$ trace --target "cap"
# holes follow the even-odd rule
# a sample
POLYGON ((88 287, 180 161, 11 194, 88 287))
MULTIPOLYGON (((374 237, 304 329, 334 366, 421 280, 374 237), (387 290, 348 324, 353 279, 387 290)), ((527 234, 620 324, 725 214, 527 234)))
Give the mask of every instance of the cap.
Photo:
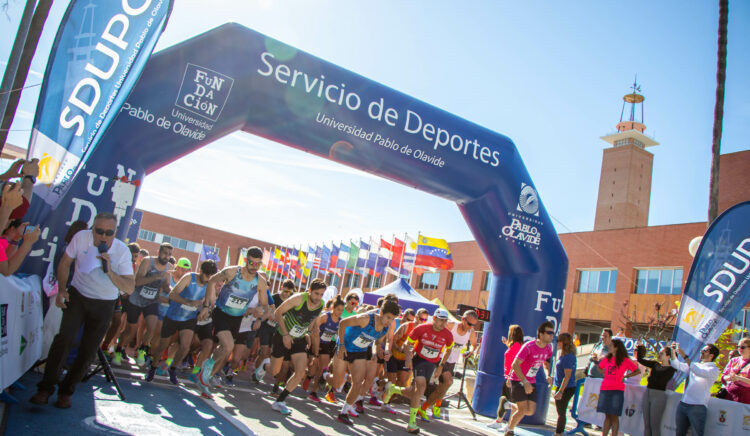
POLYGON ((176 266, 181 268, 190 269, 191 269, 191 263, 189 259, 183 257, 178 260, 176 266))
POLYGON ((449 319, 450 316, 448 311, 444 309, 438 308, 434 313, 434 318, 443 319, 449 319))

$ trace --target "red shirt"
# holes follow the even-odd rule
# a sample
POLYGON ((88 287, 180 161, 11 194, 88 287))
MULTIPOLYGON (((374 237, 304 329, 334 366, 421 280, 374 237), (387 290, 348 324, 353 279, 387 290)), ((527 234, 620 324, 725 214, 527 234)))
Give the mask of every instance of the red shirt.
POLYGON ((624 382, 623 383, 625 373, 629 371, 634 371, 639 368, 631 359, 625 358, 620 366, 617 367, 615 357, 610 358, 605 358, 599 362, 599 367, 603 370, 604 378, 601 385, 601 390, 613 390, 624 391, 625 387, 624 382))
POLYGON ((442 351, 449 348, 453 345, 453 336, 449 328, 444 328, 438 332, 434 330, 432 324, 423 324, 413 329, 409 335, 408 341, 411 343, 416 343, 415 350, 415 354, 426 360, 435 363, 439 362, 442 351))
POLYGON ((504 353, 504 374, 506 378, 511 374, 513 361, 522 347, 522 343, 516 342, 511 345, 511 347, 504 353))

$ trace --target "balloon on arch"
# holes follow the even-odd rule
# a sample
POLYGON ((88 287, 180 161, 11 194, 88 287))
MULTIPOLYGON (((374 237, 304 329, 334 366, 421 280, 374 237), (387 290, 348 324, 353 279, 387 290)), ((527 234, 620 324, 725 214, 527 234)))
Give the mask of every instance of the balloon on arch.
MULTIPOLYGON (((227 24, 154 54, 147 62, 142 75, 81 172, 54 210, 40 199, 33 200, 29 217, 45 217, 44 250, 25 265, 25 271, 42 274, 59 249, 68 225, 78 218, 91 223, 97 211, 115 212, 119 219, 118 238, 126 235, 143 179, 149 174, 191 152, 233 132, 240 130, 329 159, 455 202, 473 234, 494 275, 488 305, 493 317, 485 327, 472 405, 481 415, 494 416, 504 380, 502 339, 510 324, 520 324, 525 332, 535 332, 539 323, 549 320, 559 326, 568 263, 561 242, 517 150, 511 139, 237 24, 227 24)), ((526 422, 543 424, 549 392, 546 383, 538 383, 539 408, 526 422)))

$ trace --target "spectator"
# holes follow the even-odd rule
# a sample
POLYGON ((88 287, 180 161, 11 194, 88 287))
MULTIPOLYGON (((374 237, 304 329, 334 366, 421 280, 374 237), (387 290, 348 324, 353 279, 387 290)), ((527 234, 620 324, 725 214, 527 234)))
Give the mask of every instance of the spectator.
POLYGON ((524 342, 524 336, 522 328, 518 325, 513 325, 509 326, 508 338, 502 338, 502 342, 508 347, 504 356, 504 376, 506 380, 502 388, 502 395, 499 402, 496 421, 488 426, 499 431, 504 431, 506 426, 503 422, 506 410, 512 410, 514 404, 510 400, 510 376, 512 363, 524 342))
POLYGON ((599 368, 598 363, 603 358, 608 355, 610 349, 613 333, 612 329, 606 328, 602 330, 599 342, 594 347, 592 351, 589 365, 586 372, 587 377, 596 378, 603 378, 603 374, 599 368))
POLYGON ((731 359, 726 366, 721 379, 723 385, 727 393, 725 399, 745 404, 750 404, 750 338, 744 338, 740 340, 737 349, 739 350, 740 356, 731 359))
POLYGON ((636 356, 638 363, 648 368, 650 372, 647 383, 647 389, 643 398, 642 408, 645 427, 644 436, 660 435, 662 417, 667 398, 665 392, 667 384, 671 379, 676 371, 669 363, 672 353, 669 348, 663 348, 659 351, 658 360, 646 360, 647 348, 643 345, 639 345, 636 350, 636 356))
MULTIPOLYGON (((29 207, 33 193, 33 187, 36 182, 36 177, 39 173, 38 159, 31 160, 19 159, 12 164, 8 171, 0 175, 0 181, 7 182, 15 178, 20 178, 20 180, 12 184, 18 185, 21 196, 18 203, 14 203, 10 210, 10 219, 21 219, 26 213, 29 207)), ((7 223, 0 221, 0 228, 5 228, 7 223)), ((0 200, 0 204, 5 201, 4 195, 0 200)))
POLYGON ((705 345, 700 352, 700 363, 691 362, 677 343, 672 343, 673 355, 670 361, 670 365, 679 371, 688 373, 683 397, 678 405, 676 413, 676 436, 683 436, 687 434, 688 428, 692 428, 692 434, 696 436, 703 436, 707 412, 707 404, 710 397, 710 389, 720 372, 714 361, 719 355, 719 349, 713 344, 705 345), (686 361, 682 363, 676 358, 677 353, 686 361))
POLYGON ((603 359, 598 361, 598 365, 604 374, 597 407, 597 412, 606 414, 602 430, 602 436, 608 436, 611 432, 612 436, 617 436, 619 429, 619 417, 622 413, 624 400, 624 379, 639 375, 640 371, 636 363, 629 359, 627 351, 622 341, 615 339, 610 341, 610 353, 603 359))
POLYGON ((558 337, 558 345, 561 350, 561 354, 555 366, 554 386, 556 387, 556 393, 554 397, 558 418, 556 427, 555 436, 561 436, 565 429, 567 414, 567 407, 575 392, 575 373, 577 360, 576 357, 576 348, 570 333, 561 333, 558 337))
POLYGON ((29 223, 21 223, 19 219, 14 219, 3 232, 0 241, 0 273, 6 276, 13 274, 16 272, 30 251, 34 243, 39 239, 40 231, 39 226, 33 227, 29 233, 25 232, 29 227, 29 223))

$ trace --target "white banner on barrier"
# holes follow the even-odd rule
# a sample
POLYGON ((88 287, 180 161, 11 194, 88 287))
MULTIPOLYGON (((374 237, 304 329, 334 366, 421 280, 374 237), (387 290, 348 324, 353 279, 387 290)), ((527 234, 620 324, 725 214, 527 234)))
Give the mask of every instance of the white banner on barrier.
POLYGON ((14 276, 8 277, 0 275, 0 388, 4 389, 20 378, 41 356, 42 338, 42 322, 41 281, 39 277, 34 275, 23 278, 14 276))
MULTIPOLYGON (((715 398, 711 398, 709 402, 704 435, 709 436, 736 436, 742 434, 750 434, 750 405, 743 404, 715 398)), ((641 405, 646 388, 642 386, 626 385, 623 412, 620 418, 620 432, 634 436, 640 436, 644 434, 644 425, 641 405)), ((583 391, 579 399, 578 408, 579 420, 592 424, 603 426, 604 414, 596 412, 602 379, 588 378, 584 384, 583 391)), ((667 401, 663 414, 661 425, 661 435, 666 436, 675 436, 675 413, 682 394, 667 390, 667 401)))

